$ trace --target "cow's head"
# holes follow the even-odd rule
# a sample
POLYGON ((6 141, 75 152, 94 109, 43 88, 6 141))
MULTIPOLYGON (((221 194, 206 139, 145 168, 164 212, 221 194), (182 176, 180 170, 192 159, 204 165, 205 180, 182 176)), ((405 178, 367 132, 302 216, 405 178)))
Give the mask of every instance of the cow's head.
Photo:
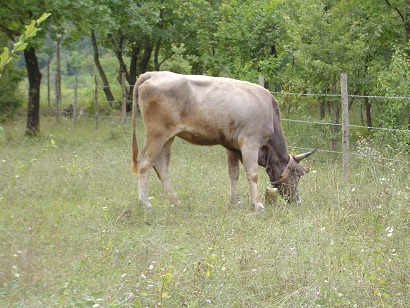
POLYGON ((289 154, 287 163, 280 160, 274 157, 276 155, 267 147, 260 148, 258 164, 265 167, 270 180, 270 184, 277 188, 281 196, 285 198, 290 203, 294 202, 298 203, 302 202, 298 194, 297 186, 301 176, 309 172, 309 169, 297 164, 303 159, 313 154, 317 150, 315 149, 309 152, 293 156, 289 154))

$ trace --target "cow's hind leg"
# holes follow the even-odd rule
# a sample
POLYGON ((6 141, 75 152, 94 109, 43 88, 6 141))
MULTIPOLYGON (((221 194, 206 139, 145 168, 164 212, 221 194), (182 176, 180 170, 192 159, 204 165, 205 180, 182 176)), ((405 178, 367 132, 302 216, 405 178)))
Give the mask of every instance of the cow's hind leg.
POLYGON ((149 203, 148 192, 148 179, 151 169, 154 165, 158 158, 162 152, 163 147, 166 143, 166 139, 160 140, 157 138, 150 138, 148 135, 144 145, 144 146, 141 152, 138 157, 138 163, 137 161, 138 169, 138 195, 139 203, 145 208, 151 209, 151 204, 149 203))
POLYGON ((229 202, 233 204, 238 203, 239 201, 237 185, 237 181, 239 177, 239 167, 240 153, 232 151, 228 149, 227 150, 227 158, 228 172, 230 183, 230 198, 229 202))
POLYGON ((157 175, 161 182, 164 191, 168 197, 172 205, 179 205, 181 204, 171 184, 169 174, 169 165, 171 152, 171 148, 174 138, 172 138, 166 142, 159 155, 154 163, 154 170, 156 171, 157 175))
POLYGON ((258 192, 257 186, 258 176, 258 155, 259 145, 253 144, 244 144, 241 149, 244 168, 245 168, 246 174, 250 187, 251 195, 252 199, 252 203, 255 209, 255 210, 262 211, 264 210, 264 206, 261 202, 261 198, 258 192))

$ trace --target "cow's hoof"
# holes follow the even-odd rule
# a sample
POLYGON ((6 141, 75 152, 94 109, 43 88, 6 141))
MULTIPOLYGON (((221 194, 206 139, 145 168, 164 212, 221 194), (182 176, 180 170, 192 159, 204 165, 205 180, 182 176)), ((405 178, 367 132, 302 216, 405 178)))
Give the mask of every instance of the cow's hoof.
POLYGON ((228 204, 230 205, 237 206, 242 206, 243 204, 241 200, 237 199, 235 200, 229 200, 228 204))
POLYGON ((259 212, 264 211, 265 209, 265 208, 262 203, 258 203, 254 205, 254 209, 259 212))
POLYGON ((144 202, 140 200, 139 203, 143 209, 147 210, 151 210, 152 208, 151 204, 148 202, 144 202))

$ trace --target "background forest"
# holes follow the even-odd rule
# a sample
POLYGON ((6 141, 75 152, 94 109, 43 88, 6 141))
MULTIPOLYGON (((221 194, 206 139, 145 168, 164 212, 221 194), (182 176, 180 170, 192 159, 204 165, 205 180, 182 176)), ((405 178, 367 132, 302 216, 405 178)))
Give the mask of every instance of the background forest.
MULTIPOLYGON (((10 1, 0 0, 0 46, 13 47, 32 21, 50 12, 22 53, 2 70, 0 59, 0 307, 17 307, 407 307, 410 300, 409 172, 410 116, 410 0, 30 0, 10 1), (290 152, 302 152, 320 145, 319 150, 302 163, 311 170, 298 184, 303 201, 301 205, 265 201, 266 211, 259 214, 249 207, 248 184, 242 168, 238 185, 242 204, 228 204, 229 188, 223 147, 196 147, 175 139, 170 169, 174 186, 183 203, 182 207, 171 207, 165 199, 157 178, 151 174, 149 195, 154 209, 146 212, 137 204, 137 178, 129 171, 131 124, 120 117, 119 102, 122 98, 121 77, 125 74, 128 103, 137 76, 148 70, 168 70, 180 73, 231 77, 258 83, 260 74, 264 76, 264 85, 277 97, 282 114, 282 124, 290 152), (350 172, 347 177, 341 166, 340 143, 340 73, 347 73, 350 111, 350 172), (81 117, 64 117, 58 113, 76 100, 81 117), (100 122, 95 121, 95 87, 100 101, 100 122)), ((269 184, 265 170, 259 168, 258 191, 263 192, 269 184)), ((142 145, 144 137, 143 121, 137 121, 138 143, 142 145)))
MULTIPOLYGON (((257 82, 259 73, 265 76, 265 86, 272 91, 327 94, 340 93, 339 84, 340 72, 347 72, 349 80, 349 94, 366 97, 360 99, 363 124, 370 127, 375 126, 402 129, 408 129, 410 118, 410 102, 400 99, 377 100, 367 96, 397 97, 408 96, 410 85, 408 76, 410 68, 410 3, 404 0, 291 0, 189 0, 153 0, 149 1, 127 0, 35 1, 26 0, 0 5, 0 43, 5 46, 23 32, 25 24, 47 12, 53 13, 42 25, 42 29, 30 42, 19 62, 7 67, 0 81, 0 100, 1 120, 11 116, 23 102, 27 101, 26 91, 17 85, 28 75, 30 93, 39 92, 49 69, 51 76, 51 86, 55 85, 56 57, 56 46, 62 44, 61 67, 63 85, 73 84, 73 75, 78 74, 82 83, 92 82, 94 73, 98 73, 105 96, 110 103, 120 98, 121 93, 113 91, 109 86, 118 85, 120 73, 125 71, 127 83, 131 88, 139 74, 149 70, 169 70, 180 73, 225 76, 257 82), (25 62, 30 64, 24 71, 25 62)), ((38 119, 40 96, 45 102, 46 92, 36 97, 29 97, 27 134, 37 134, 40 128, 38 119)), ((331 108, 332 98, 318 97, 313 100, 315 116, 323 119, 329 110, 329 116, 338 117, 340 112, 331 108)))

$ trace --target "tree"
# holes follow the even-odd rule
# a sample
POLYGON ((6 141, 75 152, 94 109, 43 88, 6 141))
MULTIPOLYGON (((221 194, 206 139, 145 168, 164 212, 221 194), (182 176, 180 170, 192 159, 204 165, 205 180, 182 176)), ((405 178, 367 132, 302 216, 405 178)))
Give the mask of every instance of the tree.
POLYGON ((376 105, 376 108, 381 127, 390 129, 407 130, 407 133, 396 132, 389 130, 381 130, 377 132, 377 137, 386 143, 400 149, 409 152, 410 136, 410 103, 408 99, 399 99, 393 97, 408 97, 410 92, 410 57, 407 52, 397 47, 396 53, 393 56, 390 65, 380 72, 378 83, 379 93, 386 96, 385 100, 376 105))
MULTIPOLYGON (((31 42, 27 46, 27 39, 34 36, 37 34, 38 26, 51 14, 43 14, 37 21, 33 21, 27 26, 25 26, 26 21, 31 19, 35 15, 41 16, 41 14, 33 12, 31 7, 26 8, 25 6, 20 3, 10 3, 6 7, 7 9, 0 14, 1 19, 0 26, 1 31, 3 32, 12 40, 21 33, 24 26, 27 28, 24 33, 20 38, 17 44, 16 51, 23 50, 26 64, 29 82, 28 109, 26 131, 26 135, 33 136, 37 135, 39 131, 39 117, 40 95, 40 91, 41 73, 38 64, 36 52, 36 42, 31 42), (21 22, 16 22, 17 19, 21 22)), ((10 53, 5 49, 1 57, 6 65, 9 61, 10 53)))
MULTIPOLYGON (((18 41, 14 43, 14 47, 10 49, 8 47, 4 47, 2 54, 0 54, 0 74, 6 65, 11 62, 11 61, 17 54, 17 53, 25 50, 27 46, 28 39, 36 35, 38 30, 42 29, 38 27, 44 20, 48 18, 51 14, 45 13, 37 20, 32 20, 30 24, 25 26, 27 28, 21 36, 20 36, 18 41)), ((5 27, 5 33, 10 32, 5 27)), ((1 78, 1 73, 0 76, 1 78)))
MULTIPOLYGON (((410 38, 410 2, 406 0, 384 0, 388 7, 389 7, 395 11, 400 19, 404 31, 404 40, 405 42, 409 42, 410 38)), ((410 49, 407 49, 407 52, 410 53, 410 49)))
MULTIPOLYGON (((99 48, 103 47, 108 50, 110 50, 116 55, 119 65, 118 81, 120 82, 122 72, 124 72, 128 83, 130 85, 129 96, 132 92, 132 88, 136 81, 137 76, 147 70, 151 56, 155 46, 160 29, 152 30, 158 26, 160 10, 160 1, 140 1, 128 0, 124 1, 116 0, 90 0, 80 3, 81 9, 76 14, 72 14, 72 22, 77 25, 75 37, 86 34, 90 36, 94 52, 94 61, 104 85, 104 90, 108 101, 113 102, 113 97, 110 90, 108 81, 105 75, 104 70, 99 60, 99 48), (126 64, 126 58, 130 59, 129 65, 126 64)), ((131 104, 127 103, 128 109, 130 109, 131 104)))

